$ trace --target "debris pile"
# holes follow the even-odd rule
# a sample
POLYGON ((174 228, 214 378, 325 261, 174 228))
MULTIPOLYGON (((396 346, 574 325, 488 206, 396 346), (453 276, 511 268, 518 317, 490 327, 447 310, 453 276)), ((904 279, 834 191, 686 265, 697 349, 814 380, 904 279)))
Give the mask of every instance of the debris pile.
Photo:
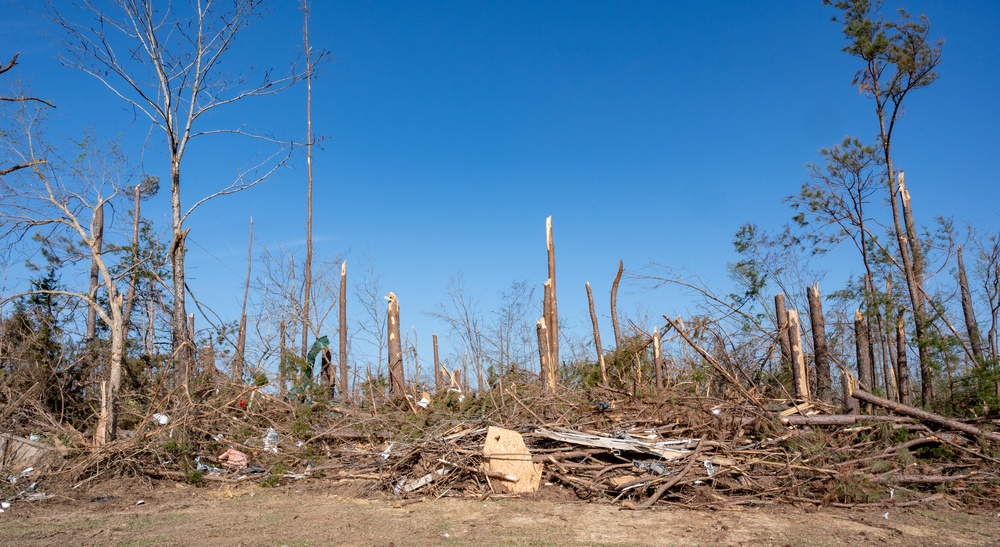
MULTIPOLYGON (((31 480, 87 482, 126 474, 200 484, 249 482, 269 487, 300 480, 357 482, 373 495, 387 495, 405 501, 449 496, 481 499, 510 496, 541 496, 599 501, 634 510, 660 506, 715 507, 788 503, 819 506, 910 505, 945 499, 967 504, 990 503, 1000 492, 1000 449, 990 425, 938 420, 932 415, 917 418, 871 407, 875 415, 840 415, 831 407, 779 401, 748 401, 708 397, 681 386, 641 398, 605 389, 550 397, 511 388, 457 401, 452 394, 430 397, 427 405, 344 406, 321 402, 284 402, 261 393, 221 392, 218 401, 164 412, 134 419, 138 427, 130 435, 99 448, 76 447, 75 453, 56 463, 46 441, 17 440, 17 446, 36 446, 48 458, 44 471, 31 480)), ((15 470, 5 458, 8 481, 0 497, 10 502, 25 487, 15 478, 27 465, 15 470)))

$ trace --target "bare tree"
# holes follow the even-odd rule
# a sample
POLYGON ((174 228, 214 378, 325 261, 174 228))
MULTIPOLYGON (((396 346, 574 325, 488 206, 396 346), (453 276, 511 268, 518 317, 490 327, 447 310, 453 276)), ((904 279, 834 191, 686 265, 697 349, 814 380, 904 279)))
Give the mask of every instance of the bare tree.
POLYGON ((50 248, 47 252, 77 260, 88 258, 96 268, 107 299, 106 306, 99 302, 94 290, 33 289, 20 294, 39 294, 62 295, 84 302, 108 327, 110 334, 110 358, 107 380, 101 383, 102 402, 94 440, 95 444, 102 445, 116 436, 118 400, 125 350, 127 327, 123 307, 124 296, 118 287, 127 273, 115 275, 114 255, 102 253, 103 213, 107 204, 121 195, 132 173, 122 154, 113 143, 101 149, 89 138, 77 144, 77 149, 62 153, 39 136, 44 118, 40 111, 20 101, 16 110, 3 113, 11 128, 2 133, 6 151, 19 151, 20 163, 30 166, 0 178, 0 225, 4 226, 0 237, 10 244, 31 235, 50 248))
MULTIPOLYGON (((447 325, 459 351, 463 364, 463 370, 467 371, 467 366, 472 366, 477 378, 477 389, 484 389, 484 369, 487 358, 487 343, 484 322, 479 307, 478 300, 466 294, 464 281, 460 273, 449 279, 446 287, 448 298, 448 304, 441 303, 435 312, 429 313, 431 317, 441 320, 447 325)), ((467 372, 463 376, 468 378, 467 372)))
POLYGON ((310 10, 308 0, 302 0, 302 9, 304 13, 303 36, 306 69, 306 140, 307 192, 307 219, 306 256, 304 265, 302 331, 302 357, 306 356, 309 344, 308 340, 310 332, 310 308, 312 289, 313 235, 313 180, 312 147, 314 139, 312 128, 311 108, 312 104, 312 84, 313 74, 312 51, 309 44, 309 22, 310 10))
POLYGON ((355 356, 367 359, 369 365, 374 362, 377 367, 381 367, 386 349, 386 307, 382 285, 384 274, 376 266, 371 256, 370 250, 366 249, 362 254, 360 263, 361 275, 354 287, 354 294, 362 312, 358 317, 357 331, 366 346, 374 350, 374 355, 369 351, 354 351, 355 356))
POLYGON ((252 82, 250 67, 241 74, 233 71, 226 63, 239 35, 260 16, 263 6, 261 0, 238 0, 226 3, 209 0, 164 4, 149 0, 114 0, 99 5, 89 0, 67 5, 48 0, 48 14, 65 32, 68 55, 65 62, 95 77, 115 95, 127 103, 163 135, 169 157, 172 242, 169 249, 172 268, 173 305, 172 342, 175 356, 190 363, 194 349, 188 334, 185 301, 185 242, 188 232, 184 222, 201 205, 214 198, 245 190, 262 182, 289 158, 290 146, 274 138, 246 127, 211 127, 208 118, 222 108, 281 91, 302 78, 303 74, 295 72, 274 78, 269 70, 252 82), (274 146, 253 161, 228 184, 199 198, 188 208, 182 207, 181 178, 183 159, 193 138, 221 134, 241 135, 274 146))

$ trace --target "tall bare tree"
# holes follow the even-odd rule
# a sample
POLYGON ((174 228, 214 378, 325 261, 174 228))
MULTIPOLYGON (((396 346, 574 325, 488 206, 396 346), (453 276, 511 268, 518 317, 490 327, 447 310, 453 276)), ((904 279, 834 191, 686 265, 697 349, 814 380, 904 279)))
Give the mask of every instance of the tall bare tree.
POLYGON ((241 73, 234 71, 228 64, 238 36, 261 15, 264 6, 262 0, 236 0, 229 2, 194 0, 190 2, 162 3, 151 0, 113 0, 99 5, 89 0, 70 4, 48 0, 48 15, 65 31, 66 63, 92 75, 162 133, 169 159, 172 240, 169 251, 171 261, 173 298, 172 343, 175 356, 188 364, 193 358, 193 345, 188 333, 185 300, 185 240, 188 234, 185 222, 192 212, 208 200, 248 189, 262 182, 288 159, 291 147, 267 135, 243 127, 211 126, 208 118, 222 108, 281 91, 302 78, 303 74, 294 71, 276 78, 268 70, 253 81, 250 67, 241 73), (242 135, 274 146, 225 186, 200 197, 189 208, 182 207, 182 174, 183 160, 193 138, 220 134, 242 135))
POLYGON ((302 9, 304 14, 303 35, 305 61, 306 97, 306 140, 307 192, 307 219, 306 256, 304 265, 303 302, 302 357, 306 356, 309 347, 310 323, 310 306, 312 286, 313 236, 313 180, 312 147, 314 139, 312 128, 311 108, 313 71, 312 56, 312 51, 309 44, 309 22, 310 10, 308 0, 302 0, 302 9))

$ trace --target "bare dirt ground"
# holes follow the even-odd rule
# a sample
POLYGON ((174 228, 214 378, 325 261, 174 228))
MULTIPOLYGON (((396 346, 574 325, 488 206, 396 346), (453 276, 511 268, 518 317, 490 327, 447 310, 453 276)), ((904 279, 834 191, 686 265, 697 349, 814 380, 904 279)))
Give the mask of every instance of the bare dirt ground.
POLYGON ((64 492, 44 501, 17 501, 0 516, 0 545, 228 546, 411 545, 905 545, 911 547, 937 545, 994 545, 1000 542, 1000 508, 961 509, 946 500, 908 508, 876 507, 841 509, 780 505, 716 510, 663 507, 648 511, 628 511, 607 503, 573 501, 548 486, 533 497, 482 500, 448 498, 400 501, 364 494, 364 485, 305 481, 275 488, 262 488, 255 484, 190 486, 182 484, 126 481, 95 485, 86 491, 64 492))

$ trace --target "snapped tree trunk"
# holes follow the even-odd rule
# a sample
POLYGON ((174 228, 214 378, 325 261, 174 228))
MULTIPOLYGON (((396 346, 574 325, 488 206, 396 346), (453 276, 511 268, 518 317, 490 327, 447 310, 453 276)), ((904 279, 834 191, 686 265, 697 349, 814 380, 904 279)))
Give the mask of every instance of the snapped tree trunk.
POLYGON ((810 316, 814 345, 814 359, 817 381, 817 395, 819 399, 827 403, 833 403, 833 394, 831 374, 825 328, 825 324, 818 284, 808 288, 807 292, 810 311, 810 316))
POLYGON ((405 397, 405 385, 403 365, 402 347, 400 335, 399 302, 394 292, 389 292, 388 297, 387 326, 388 354, 388 366, 390 385, 390 397, 394 399, 405 397))
POLYGON ((540 380, 547 394, 554 393, 554 386, 550 385, 549 378, 549 368, 548 360, 550 355, 548 345, 548 331, 545 318, 543 317, 536 322, 536 330, 538 346, 540 369, 540 380))
POLYGON ((592 322, 596 354, 600 369, 601 379, 601 383, 608 384, 607 373, 598 324, 591 287, 588 282, 586 286, 590 314, 592 322))
POLYGON ((797 310, 787 309, 787 318, 788 332, 790 343, 790 353, 792 368, 792 373, 794 388, 794 392, 796 399, 805 400, 809 400, 809 393, 808 374, 802 342, 801 335, 801 326, 797 310))
POLYGON ((546 338, 544 346, 547 352, 545 357, 542 378, 548 392, 554 393, 555 389, 554 381, 555 375, 555 371, 558 366, 557 362, 553 360, 553 338, 550 326, 552 320, 554 293, 551 278, 544 283, 543 309, 544 311, 543 317, 544 321, 543 325, 546 338))
MULTIPOLYGON (((930 353, 925 339, 927 332, 926 298, 923 288, 923 270, 919 244, 913 225, 912 212, 910 206, 910 198, 905 186, 903 173, 898 173, 898 184, 893 184, 891 200, 896 234, 903 264, 904 274, 908 287, 914 318, 914 332, 917 344, 921 375, 921 392, 923 406, 930 404, 934 396, 933 389, 933 372, 930 353), (901 224, 896 200, 897 194, 902 205, 906 226, 905 232, 901 224), (918 251, 914 256, 913 250, 918 251)), ((889 163, 890 177, 892 171, 889 163)))
POLYGON ((982 339, 975 316, 974 310, 963 258, 963 250, 960 245, 957 250, 958 270, 958 277, 960 288, 963 313, 969 340, 969 344, 977 366, 982 366, 984 362, 982 352, 982 339))
POLYGON ((548 280, 550 295, 547 310, 546 322, 548 331, 549 365, 553 371, 551 375, 553 383, 555 379, 554 371, 559 368, 559 333, 556 278, 556 267, 552 221, 552 216, 546 218, 546 233, 548 268, 548 280))
POLYGON ((900 307, 897 317, 896 330, 896 374, 898 382, 899 392, 899 401, 904 404, 910 404, 912 399, 911 392, 911 384, 906 352, 905 309, 900 307))
POLYGON ((621 346, 621 335, 620 326, 617 315, 617 294, 620 282, 624 269, 623 260, 620 260, 618 269, 612 285, 611 294, 611 318, 615 339, 615 347, 617 351, 621 346))
POLYGON ((787 309, 783 292, 774 296, 775 303, 777 327, 778 331, 778 341, 781 357, 781 362, 783 366, 792 366, 789 332, 788 326, 787 309))
POLYGON ((657 388, 664 388, 663 360, 661 348, 661 334, 657 327, 654 327, 653 339, 653 345, 654 355, 653 361, 655 372, 655 380, 657 388))
MULTIPOLYGON (((858 371, 858 380, 861 388, 866 389, 871 389, 873 384, 872 364, 870 358, 870 337, 867 324, 863 315, 860 310, 856 310, 854 321, 855 330, 856 354, 857 367, 858 371)), ((867 406, 861 410, 868 411, 867 406)))
POLYGON ((346 260, 341 265, 339 293, 340 298, 339 305, 339 365, 341 397, 342 401, 347 402, 350 393, 349 386, 348 351, 347 346, 347 310, 346 306, 347 298, 346 260))
POLYGON ((439 358, 438 334, 432 334, 433 356, 434 368, 435 390, 436 394, 442 392, 444 376, 439 358))

